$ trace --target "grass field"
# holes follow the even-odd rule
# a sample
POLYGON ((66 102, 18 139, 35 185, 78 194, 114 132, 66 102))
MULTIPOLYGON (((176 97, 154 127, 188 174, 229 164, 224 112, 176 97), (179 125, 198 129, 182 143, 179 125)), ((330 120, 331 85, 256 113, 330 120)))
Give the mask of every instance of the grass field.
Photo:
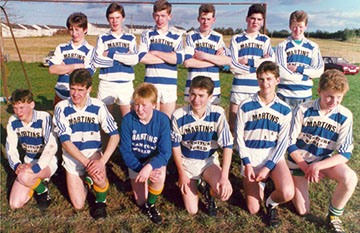
MULTIPOLYGON (((1 179, 0 192, 1 197, 0 210, 0 232, 220 232, 328 232, 324 226, 328 203, 335 183, 326 180, 317 185, 310 185, 310 191, 312 206, 312 215, 305 219, 294 214, 294 207, 290 204, 282 205, 279 212, 283 222, 282 226, 276 230, 267 229, 263 212, 256 216, 250 216, 245 207, 245 202, 239 172, 239 158, 234 155, 231 169, 230 180, 234 188, 234 192, 229 201, 224 203, 217 202, 219 207, 218 217, 212 218, 207 216, 204 209, 204 205, 200 205, 200 212, 195 216, 189 216, 184 209, 180 192, 176 185, 177 175, 173 164, 168 165, 170 173, 167 178, 164 191, 158 202, 159 208, 165 220, 164 224, 156 227, 136 206, 133 201, 130 183, 125 173, 126 169, 117 151, 113 155, 108 167, 108 176, 111 184, 107 201, 108 205, 108 218, 100 222, 95 222, 90 216, 88 206, 82 211, 74 212, 69 201, 65 184, 65 178, 62 172, 52 178, 50 189, 53 201, 46 213, 42 213, 37 209, 35 201, 31 200, 24 208, 16 211, 10 211, 8 203, 8 193, 15 176, 9 167, 5 154, 6 124, 11 112, 11 108, 1 102, 1 157, 0 175, 1 179)), ((56 76, 48 74, 48 70, 38 62, 25 63, 25 67, 31 82, 33 91, 36 96, 36 108, 52 112, 53 88, 56 81, 56 76)), ((360 169, 360 149, 359 145, 360 137, 360 122, 358 118, 360 114, 360 100, 358 92, 360 88, 360 74, 348 77, 350 84, 350 90, 342 103, 354 113, 354 141, 355 147, 349 164, 359 175, 360 169)), ((360 232, 360 194, 358 185, 355 193, 347 205, 344 216, 344 221, 349 232, 360 232)), ((222 98, 221 105, 228 110, 229 100, 229 94, 232 78, 231 74, 221 73, 222 98)), ((180 65, 178 85, 179 106, 184 104, 182 99, 185 82, 186 69, 180 65)), ((25 81, 21 74, 17 76, 10 76, 9 84, 11 91, 16 87, 26 87, 25 81)), ((135 66, 136 77, 135 86, 142 82, 144 67, 141 63, 135 66)), ((10 74, 21 69, 19 62, 5 63, 10 74)), ((98 79, 96 74, 94 78, 94 88, 92 93, 94 97, 97 90, 98 79)), ((271 192, 271 185, 266 189, 266 193, 271 192)), ((314 90, 316 90, 318 80, 315 80, 314 90)), ((45 47, 50 47, 47 43, 45 47)))

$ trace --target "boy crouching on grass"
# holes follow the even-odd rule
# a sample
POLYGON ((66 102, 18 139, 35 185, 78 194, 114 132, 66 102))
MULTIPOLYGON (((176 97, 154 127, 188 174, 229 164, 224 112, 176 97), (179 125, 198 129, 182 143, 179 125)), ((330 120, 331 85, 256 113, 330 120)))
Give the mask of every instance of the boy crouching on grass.
POLYGON ((355 172, 346 164, 352 155, 353 143, 352 133, 353 119, 352 113, 345 107, 341 105, 342 100, 349 88, 349 86, 346 76, 341 72, 337 70, 327 70, 321 75, 318 88, 319 98, 315 100, 299 105, 295 110, 291 128, 288 164, 291 170, 295 186, 295 196, 293 200, 296 210, 301 215, 310 214, 309 182, 313 182, 317 183, 324 178, 335 180, 337 184, 329 204, 327 220, 330 229, 335 232, 345 232, 340 217, 343 213, 346 204, 352 195, 356 187, 358 179, 355 172))
POLYGON ((166 174, 166 166, 171 155, 170 125, 170 121, 166 114, 155 109, 157 105, 157 90, 155 86, 149 83, 141 83, 135 90, 133 94, 133 101, 134 109, 124 117, 121 126, 121 136, 120 151, 124 161, 128 169, 135 200, 137 205, 143 207, 144 211, 155 224, 162 224, 162 218, 155 206, 158 196, 162 193, 164 186, 166 174))
POLYGON ((70 98, 60 102, 55 106, 53 122, 55 126, 55 130, 61 142, 63 150, 63 165, 66 171, 66 177, 67 187, 71 202, 75 209, 83 209, 87 195, 88 189, 93 188, 96 196, 95 204, 90 211, 95 220, 106 217, 106 197, 109 184, 106 173, 106 164, 117 147, 119 142, 119 134, 117 126, 112 116, 108 111, 104 103, 100 100, 90 97, 92 81, 91 75, 88 70, 81 68, 73 71, 70 76, 70 98), (102 151, 102 143, 100 129, 111 136, 103 153, 102 151))
POLYGON ((273 181, 275 189, 269 196, 266 201, 267 217, 267 222, 270 227, 276 227, 280 225, 282 221, 278 218, 276 207, 280 204, 290 201, 294 195, 294 189, 291 175, 284 156, 288 143, 288 137, 292 113, 290 107, 276 95, 276 88, 280 81, 278 65, 271 61, 264 61, 258 68, 256 72, 258 84, 260 89, 257 93, 247 98, 239 105, 239 109, 237 113, 236 128, 237 141, 239 148, 239 153, 242 160, 241 172, 243 176, 243 185, 245 193, 247 206, 250 213, 255 214, 260 210, 261 202, 264 198, 264 188, 268 177, 273 181))
POLYGON ((215 198, 225 201, 229 199, 233 191, 232 186, 229 180, 229 171, 232 157, 233 139, 229 129, 224 110, 221 107, 210 104, 213 97, 214 83, 209 77, 201 76, 197 76, 192 80, 189 91, 190 97, 190 105, 177 109, 174 113, 172 119, 172 131, 173 154, 179 177, 178 184, 181 191, 186 210, 191 214, 196 214, 198 210, 199 197, 198 193, 199 189, 205 196, 208 214, 211 216, 217 216, 217 210, 215 198), (217 150, 222 148, 222 166, 220 166, 217 150))
POLYGON ((35 105, 31 91, 27 90, 17 89, 12 93, 11 100, 13 109, 15 114, 10 117, 8 123, 7 128, 6 151, 8 160, 11 168, 15 171, 16 177, 10 193, 9 201, 11 209, 16 209, 21 208, 34 196, 40 209, 44 210, 50 205, 51 201, 48 188, 44 182, 45 179, 49 179, 55 172, 57 168, 57 159, 55 155, 58 147, 57 143, 52 131, 51 115, 43 111, 38 111, 34 109, 35 105), (24 160, 22 163, 20 155, 21 151, 25 152, 24 160), (19 144, 23 150, 20 151, 18 149, 19 144))

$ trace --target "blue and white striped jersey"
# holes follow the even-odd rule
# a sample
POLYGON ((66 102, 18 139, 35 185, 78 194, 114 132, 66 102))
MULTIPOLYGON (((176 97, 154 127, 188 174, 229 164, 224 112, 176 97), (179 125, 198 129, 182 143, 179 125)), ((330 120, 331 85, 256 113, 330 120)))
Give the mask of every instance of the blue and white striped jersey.
POLYGON ((117 35, 113 32, 109 31, 110 32, 99 35, 95 49, 94 61, 94 65, 96 68, 100 68, 99 79, 102 80, 116 82, 128 82, 134 80, 135 76, 133 66, 138 63, 138 54, 136 44, 136 37, 129 33, 122 33, 121 35, 117 35), (108 53, 106 57, 103 54, 106 50, 108 53))
MULTIPOLYGON (((80 45, 76 47, 71 40, 70 42, 61 44, 57 46, 55 50, 54 55, 49 62, 49 66, 55 65, 66 64, 66 65, 71 64, 84 64, 85 68, 93 75, 95 73, 95 69, 92 65, 93 47, 86 40, 80 45)), ((57 82, 55 86, 55 91, 58 97, 62 99, 66 99, 70 97, 69 90, 69 79, 70 81, 69 74, 64 74, 58 76, 57 82)))
POLYGON ((320 77, 324 70, 324 63, 317 44, 305 38, 298 44, 290 37, 289 37, 278 45, 276 51, 276 61, 279 66, 280 72, 280 83, 278 86, 277 92, 290 99, 304 99, 312 97, 312 91, 313 83, 312 78, 320 77), (286 66, 290 64, 297 66, 297 70, 293 72, 286 66))
POLYGON ((181 146, 181 150, 184 157, 203 160, 211 156, 216 152, 218 148, 233 148, 233 138, 229 128, 224 110, 220 106, 210 105, 207 106, 205 115, 201 119, 197 119, 193 113, 190 105, 178 109, 173 113, 172 120, 172 143, 173 147, 181 146))
POLYGON ((230 44, 230 52, 232 59, 231 70, 234 74, 231 92, 239 93, 254 94, 259 90, 258 84, 256 76, 256 68, 263 62, 267 60, 275 61, 275 56, 271 46, 270 39, 268 36, 259 33, 254 37, 249 36, 246 32, 232 36, 230 44), (249 63, 245 65, 240 63, 239 63, 239 58, 247 58, 249 63))
MULTIPOLYGON (((348 159, 351 157, 353 148, 353 138, 352 134, 353 120, 353 116, 350 110, 340 104, 328 114, 321 113, 320 104, 320 99, 316 99, 299 105, 294 111, 294 115, 290 131, 290 145, 288 149, 289 154, 296 150, 300 150, 305 161, 309 163, 310 162, 319 161, 327 157, 330 157, 335 151, 348 159)), ((290 162, 296 163, 289 155, 288 158, 290 162)))
POLYGON ((145 125, 141 123, 134 110, 132 111, 125 116, 121 125, 121 130, 120 151, 123 159, 126 165, 135 172, 139 172, 147 163, 151 164, 153 169, 156 169, 167 165, 168 161, 171 156, 172 152, 170 134, 170 120, 166 114, 154 109, 152 119, 145 125))
POLYGON ((141 36, 141 41, 139 47, 139 62, 143 56, 150 51, 175 52, 177 56, 177 64, 164 63, 158 64, 146 64, 146 71, 144 81, 153 84, 172 85, 177 86, 177 65, 178 64, 182 64, 183 60, 183 42, 182 35, 176 31, 174 29, 170 28, 167 33, 162 34, 155 29, 157 28, 155 28, 144 31, 141 36))
POLYGON ((252 166, 262 165, 267 167, 271 170, 275 167, 278 161, 283 157, 288 145, 288 137, 292 113, 290 107, 283 101, 276 96, 272 102, 267 105, 261 102, 258 94, 254 94, 254 95, 244 100, 240 105, 237 115, 236 128, 237 142, 239 149, 239 153, 244 165, 251 163, 252 166), (254 160, 258 162, 258 164, 254 164, 254 160))
MULTIPOLYGON (((69 140, 81 151, 84 156, 89 157, 96 152, 101 151, 102 142, 101 140, 100 129, 103 129, 106 134, 112 135, 119 134, 117 127, 117 125, 112 116, 108 111, 104 103, 100 100, 88 97, 86 105, 83 109, 79 109, 72 103, 71 99, 60 101, 55 107, 53 121, 55 128, 55 132, 59 138, 61 143, 69 140)), ((65 156, 72 157, 64 149, 63 151, 65 156)))
MULTIPOLYGON (((224 54, 225 56, 226 47, 221 34, 213 30, 206 36, 202 36, 198 28, 197 30, 193 30, 188 33, 186 37, 185 56, 184 60, 187 60, 193 57, 195 51, 200 51, 214 55, 215 55, 218 49, 224 48, 224 54)), ((220 88, 219 71, 219 67, 214 65, 214 66, 203 68, 191 68, 193 67, 188 68, 188 73, 185 88, 185 94, 184 92, 185 97, 189 97, 189 92, 191 80, 195 77, 201 75, 206 76, 211 78, 215 85, 213 95, 214 97, 218 97, 221 93, 220 88)))
POLYGON ((7 126, 6 151, 10 167, 14 170, 16 170, 17 166, 22 163, 18 149, 19 144, 25 152, 26 160, 28 161, 37 160, 37 162, 32 165, 32 170, 35 174, 47 167, 56 154, 57 148, 57 143, 52 131, 52 125, 51 116, 48 112, 33 110, 32 120, 27 124, 21 121, 16 115, 12 115, 9 119, 7 126))

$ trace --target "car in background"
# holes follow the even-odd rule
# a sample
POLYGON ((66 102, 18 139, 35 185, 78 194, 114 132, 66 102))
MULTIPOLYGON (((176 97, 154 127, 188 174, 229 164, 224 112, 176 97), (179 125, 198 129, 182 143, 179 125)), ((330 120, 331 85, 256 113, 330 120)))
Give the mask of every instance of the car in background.
POLYGON ((323 56, 325 70, 332 69, 336 69, 341 71, 345 74, 349 74, 354 75, 358 73, 359 71, 359 66, 352 64, 341 57, 329 56, 323 56))
POLYGON ((49 51, 47 55, 44 57, 42 62, 43 66, 47 67, 49 66, 49 62, 52 56, 54 56, 54 50, 50 50, 52 51, 49 51))

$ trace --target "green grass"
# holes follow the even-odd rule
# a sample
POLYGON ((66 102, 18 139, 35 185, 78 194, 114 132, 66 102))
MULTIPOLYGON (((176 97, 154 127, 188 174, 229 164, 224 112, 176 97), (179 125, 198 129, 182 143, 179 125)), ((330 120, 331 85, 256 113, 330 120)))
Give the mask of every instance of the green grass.
MULTIPOLYGON (((52 178, 50 189, 53 200, 52 204, 46 213, 42 213, 36 208, 36 204, 33 199, 22 209, 15 211, 10 211, 8 203, 8 193, 15 176, 9 167, 5 154, 6 124, 12 109, 1 103, 1 160, 0 173, 1 177, 0 232, 220 232, 272 232, 271 228, 267 230, 263 212, 256 216, 249 215, 246 209, 239 169, 239 158, 234 155, 230 176, 230 180, 233 185, 234 192, 229 201, 224 203, 217 202, 219 207, 219 212, 216 218, 208 217, 204 211, 204 207, 201 203, 199 213, 194 216, 188 215, 184 208, 180 192, 176 184, 177 178, 174 164, 169 165, 170 176, 168 175, 164 191, 158 202, 160 210, 165 220, 164 225, 156 226, 150 222, 146 216, 142 214, 133 201, 130 183, 126 175, 126 170, 118 152, 114 153, 108 167, 108 176, 111 183, 108 198, 108 218, 101 222, 95 222, 90 216, 88 206, 83 211, 74 212, 69 201, 65 184, 65 179, 62 173, 52 178)), ((279 212, 284 224, 275 232, 328 232, 324 226, 328 203, 335 183, 331 181, 324 181, 317 185, 312 184, 310 188, 312 215, 307 219, 302 218, 293 213, 294 209, 291 204, 283 204, 279 212)), ((40 63, 26 63, 25 65, 36 99, 36 108, 51 112, 56 76, 48 74, 47 68, 42 67, 40 63)), ((360 149, 359 145, 360 137, 360 122, 357 118, 360 114, 360 99, 358 93, 360 86, 360 74, 348 77, 350 84, 350 89, 343 102, 354 114, 354 152, 349 164, 359 175, 360 169, 360 149)), ((349 232, 360 232, 360 204, 359 185, 346 208, 343 219, 349 232)), ((12 62, 5 64, 10 71, 9 84, 10 92, 19 87, 27 88, 25 79, 21 73, 21 67, 18 62, 12 62)), ((231 87, 232 78, 231 74, 221 73, 222 97, 221 105, 227 110, 229 105, 229 94, 231 87)), ((178 94, 178 106, 184 105, 183 94, 186 74, 186 70, 182 65, 179 69, 178 94)), ((135 86, 142 82, 144 74, 144 66, 140 64, 135 67, 136 79, 135 86)), ((92 97, 96 94, 98 83, 97 73, 94 79, 92 97)), ((314 89, 316 91, 318 82, 316 78, 314 89)), ((266 189, 266 193, 271 192, 271 186, 266 189)))

